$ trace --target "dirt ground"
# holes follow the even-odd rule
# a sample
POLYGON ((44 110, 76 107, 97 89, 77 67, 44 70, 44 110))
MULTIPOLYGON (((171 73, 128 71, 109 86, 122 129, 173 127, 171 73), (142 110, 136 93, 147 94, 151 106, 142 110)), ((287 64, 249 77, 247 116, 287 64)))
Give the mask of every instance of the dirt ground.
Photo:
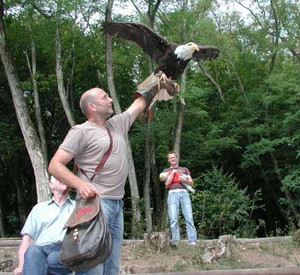
POLYGON ((230 245, 230 249, 218 259, 214 259, 209 263, 204 263, 203 258, 209 247, 215 247, 214 244, 202 244, 201 241, 195 246, 190 246, 186 243, 181 243, 177 249, 169 247, 164 251, 157 252, 153 247, 145 246, 142 244, 135 244, 123 246, 121 268, 121 274, 152 273, 187 272, 206 270, 220 270, 243 269, 270 268, 275 268, 300 267, 300 247, 289 241, 277 243, 268 242, 264 243, 255 242, 243 243, 238 242, 230 245))
MULTIPOLYGON (((279 242, 271 240, 273 238, 268 238, 269 240, 262 242, 258 239, 253 239, 250 241, 244 242, 238 241, 230 244, 227 248, 226 252, 217 259, 212 259, 210 263, 204 262, 203 255, 213 248, 217 248, 217 241, 213 242, 199 241, 196 246, 189 246, 186 242, 182 242, 177 248, 168 247, 162 251, 158 251, 155 247, 148 245, 144 245, 143 241, 136 241, 132 242, 126 241, 122 247, 121 264, 121 274, 154 273, 181 272, 189 272, 203 270, 221 270, 240 269, 271 268, 300 267, 300 247, 298 246, 289 239, 285 239, 279 242)), ((11 272, 17 266, 17 246, 1 246, 0 240, 0 272, 11 272)))

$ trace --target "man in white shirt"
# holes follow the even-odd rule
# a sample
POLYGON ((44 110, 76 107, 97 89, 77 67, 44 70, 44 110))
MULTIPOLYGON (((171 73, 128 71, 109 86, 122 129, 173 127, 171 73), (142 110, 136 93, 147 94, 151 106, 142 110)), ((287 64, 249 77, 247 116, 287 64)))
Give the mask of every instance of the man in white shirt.
POLYGON ((21 275, 64 274, 68 274, 73 272, 58 262, 58 257, 61 246, 66 230, 63 228, 73 210, 75 205, 75 201, 70 199, 68 195, 69 188, 52 176, 49 183, 49 186, 53 194, 53 198, 49 201, 39 203, 34 206, 29 215, 21 232, 22 238, 22 242, 18 250, 19 265, 14 271, 14 275, 21 275))

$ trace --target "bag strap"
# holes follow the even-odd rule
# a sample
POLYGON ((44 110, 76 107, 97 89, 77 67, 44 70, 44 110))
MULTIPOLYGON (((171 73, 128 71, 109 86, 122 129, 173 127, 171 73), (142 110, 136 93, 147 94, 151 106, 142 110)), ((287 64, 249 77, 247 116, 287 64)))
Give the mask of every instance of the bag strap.
MULTIPOLYGON (((93 174, 91 178, 89 178, 84 170, 80 168, 81 172, 92 182, 93 180, 100 170, 101 170, 108 159, 112 151, 113 143, 112 135, 109 129, 107 127, 106 129, 109 136, 110 142, 109 148, 108 149, 102 157, 93 174)), ((75 170, 77 174, 78 168, 78 167, 75 163, 73 170, 73 173, 75 170)))
POLYGON ((97 167, 96 168, 94 173, 90 179, 92 182, 93 180, 98 173, 103 167, 110 155, 112 151, 113 142, 111 133, 109 129, 107 127, 108 136, 109 134, 110 143, 109 147, 105 154, 104 154, 97 167))

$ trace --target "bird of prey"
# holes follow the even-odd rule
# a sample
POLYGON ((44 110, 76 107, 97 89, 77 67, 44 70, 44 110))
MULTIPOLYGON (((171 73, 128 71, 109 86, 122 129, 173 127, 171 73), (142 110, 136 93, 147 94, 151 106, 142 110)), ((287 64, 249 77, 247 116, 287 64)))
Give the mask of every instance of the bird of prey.
MULTIPOLYGON (((217 58, 219 54, 219 50, 215 46, 201 45, 191 42, 184 44, 178 44, 167 40, 145 25, 136 23, 108 22, 104 22, 102 25, 102 33, 114 36, 130 41, 135 42, 152 59, 158 63, 158 65, 152 74, 137 87, 137 91, 135 93, 135 99, 140 94, 151 89, 157 85, 159 89, 159 91, 153 99, 151 104, 149 104, 149 112, 151 115, 151 108, 156 100, 169 100, 176 94, 178 94, 179 88, 178 84, 175 81, 180 77, 190 60, 200 61, 201 60, 211 60, 217 58), (166 81, 166 77, 173 82, 176 88, 172 95, 168 89, 159 88, 161 81, 166 81)), ((184 99, 180 97, 182 104, 185 104, 184 99)))
POLYGON ((146 25, 134 23, 108 22, 104 22, 102 25, 102 31, 106 34, 113 35, 126 40, 132 41, 142 48, 145 53, 149 55, 152 59, 158 63, 154 73, 155 74, 161 71, 167 77, 173 80, 177 80, 182 73, 189 62, 192 59, 196 61, 209 59, 210 60, 217 58, 219 54, 219 50, 215 46, 199 45, 193 42, 190 42, 186 44, 179 44, 172 42, 170 42, 148 27, 146 25))

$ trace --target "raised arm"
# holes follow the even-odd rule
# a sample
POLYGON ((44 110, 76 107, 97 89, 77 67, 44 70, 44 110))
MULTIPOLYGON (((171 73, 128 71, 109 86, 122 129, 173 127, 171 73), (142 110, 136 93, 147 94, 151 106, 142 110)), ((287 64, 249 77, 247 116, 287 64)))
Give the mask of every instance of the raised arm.
POLYGON ((136 119, 139 114, 143 112, 146 107, 146 103, 145 99, 141 96, 134 100, 134 101, 127 110, 130 114, 131 120, 131 126, 133 123, 136 119))

